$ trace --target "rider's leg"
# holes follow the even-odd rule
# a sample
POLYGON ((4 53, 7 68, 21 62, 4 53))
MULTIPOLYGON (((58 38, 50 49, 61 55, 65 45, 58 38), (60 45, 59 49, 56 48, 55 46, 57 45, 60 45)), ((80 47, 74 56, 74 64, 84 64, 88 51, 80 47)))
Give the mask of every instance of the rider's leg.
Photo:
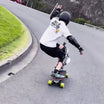
POLYGON ((61 71, 59 70, 63 67, 63 63, 65 56, 66 55, 62 52, 61 52, 59 57, 58 64, 57 64, 54 72, 56 72, 54 73, 61 71))
POLYGON ((63 54, 61 56, 58 60, 58 63, 56 67, 56 71, 54 72, 60 71, 64 72, 66 70, 63 70, 63 61, 65 57, 65 47, 63 45, 59 45, 59 48, 63 54))
POLYGON ((63 45, 59 45, 59 49, 62 50, 63 54, 63 56, 62 54, 60 59, 59 57, 58 63, 56 69, 59 70, 63 67, 63 61, 65 57, 65 55, 64 50, 63 52, 64 46, 63 45))
POLYGON ((57 67, 56 65, 56 70, 60 70, 63 65, 63 63, 62 62, 58 62, 57 67))
POLYGON ((66 77, 60 74, 60 70, 63 66, 63 62, 65 55, 63 54, 61 54, 61 57, 60 55, 58 63, 55 69, 53 74, 51 75, 58 78, 64 78, 66 77))
POLYGON ((52 73, 53 78, 54 77, 61 78, 65 78, 65 76, 59 74, 59 70, 62 65, 63 60, 65 55, 64 56, 64 52, 61 51, 63 50, 60 50, 58 46, 54 48, 49 47, 45 46, 42 44, 40 44, 40 48, 47 54, 53 57, 55 57, 59 58, 59 61, 54 71, 54 73, 52 73))

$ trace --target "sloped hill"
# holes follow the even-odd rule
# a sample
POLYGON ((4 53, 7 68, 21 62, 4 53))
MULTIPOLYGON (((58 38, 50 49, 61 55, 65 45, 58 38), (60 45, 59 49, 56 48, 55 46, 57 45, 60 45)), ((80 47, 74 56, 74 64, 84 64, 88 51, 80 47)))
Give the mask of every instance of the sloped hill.
POLYGON ((104 24, 104 0, 45 0, 45 2, 49 5, 47 10, 51 10, 53 6, 58 2, 58 3, 63 5, 64 10, 67 10, 71 12, 72 14, 73 19, 80 17, 84 17, 86 19, 90 20, 93 24, 103 26, 104 24), (49 9, 50 7, 51 9, 49 9))

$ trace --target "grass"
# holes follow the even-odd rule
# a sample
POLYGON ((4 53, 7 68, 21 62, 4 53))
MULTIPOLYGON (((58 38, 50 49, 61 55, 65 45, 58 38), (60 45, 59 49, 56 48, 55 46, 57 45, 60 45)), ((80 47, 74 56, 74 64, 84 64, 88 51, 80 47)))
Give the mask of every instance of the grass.
POLYGON ((15 54, 26 46, 29 40, 28 32, 24 26, 18 19, 18 18, 11 13, 6 9, 4 7, 0 6, 0 61, 9 57, 15 54))

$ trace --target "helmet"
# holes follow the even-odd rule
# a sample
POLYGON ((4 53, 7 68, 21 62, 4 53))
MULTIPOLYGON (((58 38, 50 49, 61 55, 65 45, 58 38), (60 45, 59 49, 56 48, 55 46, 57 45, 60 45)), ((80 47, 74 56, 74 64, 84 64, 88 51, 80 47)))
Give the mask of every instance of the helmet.
POLYGON ((64 11, 60 14, 59 19, 59 20, 64 21, 66 25, 68 24, 71 19, 71 14, 69 12, 65 11, 64 11))

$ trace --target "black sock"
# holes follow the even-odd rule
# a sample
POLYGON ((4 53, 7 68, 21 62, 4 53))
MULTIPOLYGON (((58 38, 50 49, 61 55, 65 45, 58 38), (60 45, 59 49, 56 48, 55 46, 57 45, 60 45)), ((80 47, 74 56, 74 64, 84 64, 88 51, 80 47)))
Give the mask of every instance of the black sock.
POLYGON ((54 73, 57 73, 59 71, 56 69, 55 68, 54 73))

